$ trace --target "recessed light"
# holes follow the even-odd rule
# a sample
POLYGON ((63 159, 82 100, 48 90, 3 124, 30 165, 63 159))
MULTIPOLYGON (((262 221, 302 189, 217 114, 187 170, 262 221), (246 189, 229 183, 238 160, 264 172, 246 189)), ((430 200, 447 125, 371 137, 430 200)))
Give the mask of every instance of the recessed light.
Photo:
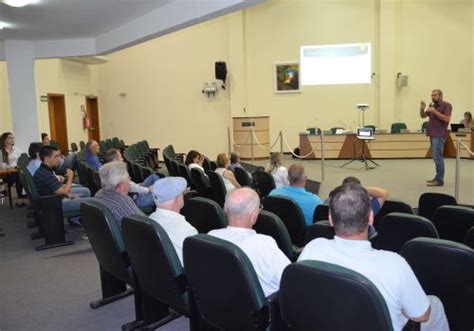
POLYGON ((2 0, 2 2, 10 6, 15 7, 23 7, 33 2, 32 0, 2 0))
POLYGON ((3 28, 7 27, 7 24, 3 22, 0 22, 0 30, 5 29, 3 28))

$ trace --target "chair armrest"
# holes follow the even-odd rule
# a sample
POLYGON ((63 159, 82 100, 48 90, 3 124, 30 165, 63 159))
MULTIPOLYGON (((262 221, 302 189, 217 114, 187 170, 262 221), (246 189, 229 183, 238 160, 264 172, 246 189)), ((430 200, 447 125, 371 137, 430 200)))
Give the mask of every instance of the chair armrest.
POLYGON ((269 307, 270 316, 269 317, 270 319, 269 330, 273 331, 277 331, 282 329, 282 321, 279 303, 279 292, 277 291, 268 296, 267 299, 269 307))

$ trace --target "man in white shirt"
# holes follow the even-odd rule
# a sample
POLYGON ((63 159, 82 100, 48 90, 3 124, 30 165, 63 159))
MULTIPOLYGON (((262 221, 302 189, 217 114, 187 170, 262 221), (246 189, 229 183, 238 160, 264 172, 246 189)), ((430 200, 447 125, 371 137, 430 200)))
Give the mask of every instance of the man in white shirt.
POLYGON ((234 190, 227 194, 225 202, 225 211, 228 217, 229 227, 211 231, 207 234, 232 242, 244 251, 253 265, 264 293, 266 297, 279 290, 280 281, 282 273, 286 266, 290 264, 289 260, 278 247, 275 241, 272 237, 265 235, 256 233, 252 228, 256 222, 260 211, 260 201, 256 192, 249 188, 240 188, 234 190))
POLYGON ((187 187, 187 183, 185 179, 181 177, 167 177, 155 182, 151 188, 152 195, 157 207, 155 212, 150 215, 149 217, 163 227, 167 233, 175 249, 179 259, 183 266, 183 257, 182 250, 184 241, 187 237, 195 235, 198 233, 196 229, 186 221, 185 217, 180 214, 180 211, 184 205, 184 201, 183 194, 187 187))
POLYGON ((347 184, 339 187, 334 190, 329 203, 329 222, 335 229, 336 236, 331 240, 320 238, 314 240, 306 245, 298 260, 317 260, 335 264, 351 269, 367 277, 377 288, 384 298, 389 310, 394 330, 401 331, 409 319, 421 323, 421 330, 430 330, 443 331, 449 329, 443 306, 440 300, 434 296, 427 296, 423 290, 411 268, 403 257, 395 253, 386 251, 373 249, 368 239, 368 226, 373 224, 373 213, 367 191, 361 185, 347 184))

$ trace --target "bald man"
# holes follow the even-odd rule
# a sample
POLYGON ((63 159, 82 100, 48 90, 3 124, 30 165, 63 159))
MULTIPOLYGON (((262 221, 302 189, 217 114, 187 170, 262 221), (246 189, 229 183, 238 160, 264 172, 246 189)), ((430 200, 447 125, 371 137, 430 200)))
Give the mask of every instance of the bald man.
POLYGON ((278 247, 275 241, 272 237, 261 234, 257 234, 253 227, 257 220, 260 210, 260 202, 258 194, 250 188, 238 188, 227 194, 225 202, 225 211, 228 217, 229 226, 227 228, 210 231, 208 234, 231 242, 241 248, 248 257, 252 264, 258 277, 264 293, 266 297, 279 290, 279 286, 282 273, 285 267, 290 264, 289 260, 278 247))

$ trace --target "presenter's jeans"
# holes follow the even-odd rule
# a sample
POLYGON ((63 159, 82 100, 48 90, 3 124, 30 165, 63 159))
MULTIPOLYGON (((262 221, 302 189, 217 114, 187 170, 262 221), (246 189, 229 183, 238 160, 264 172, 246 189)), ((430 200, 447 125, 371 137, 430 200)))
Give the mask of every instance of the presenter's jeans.
POLYGON ((435 180, 439 183, 444 185, 444 178, 445 170, 443 154, 444 154, 444 146, 446 139, 445 137, 431 137, 432 158, 433 158, 435 164, 436 172, 435 180))

